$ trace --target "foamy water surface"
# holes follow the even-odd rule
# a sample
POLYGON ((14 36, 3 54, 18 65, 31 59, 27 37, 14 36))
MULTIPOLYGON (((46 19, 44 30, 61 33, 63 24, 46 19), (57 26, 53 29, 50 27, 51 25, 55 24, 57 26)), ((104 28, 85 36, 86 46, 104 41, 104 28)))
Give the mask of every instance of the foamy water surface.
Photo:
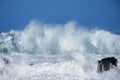
POLYGON ((118 64, 118 70, 111 69, 111 70, 106 72, 100 73, 102 74, 97 73, 97 60, 98 60, 105 57, 113 56, 117 58, 119 62, 120 56, 119 51, 120 53, 120 36, 104 30, 94 29, 88 30, 80 27, 80 26, 73 22, 69 22, 65 24, 45 24, 32 21, 28 24, 24 30, 20 31, 11 30, 11 31, 4 33, 5 32, 0 33, 0 80, 119 80, 120 78, 119 73, 120 75, 120 68, 118 64), (3 58, 7 58, 8 59, 10 63, 9 64, 5 64, 3 60, 3 58))

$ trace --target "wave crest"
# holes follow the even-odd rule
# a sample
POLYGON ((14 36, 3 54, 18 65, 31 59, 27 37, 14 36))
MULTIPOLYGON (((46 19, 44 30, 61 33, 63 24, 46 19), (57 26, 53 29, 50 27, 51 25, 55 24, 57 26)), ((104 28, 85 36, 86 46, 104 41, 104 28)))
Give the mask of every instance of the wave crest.
POLYGON ((112 33, 108 31, 95 29, 89 30, 81 28, 81 27, 74 22, 69 22, 65 24, 44 24, 33 21, 29 23, 24 30, 20 31, 11 30, 10 32, 4 33, 0 33, 0 52, 5 53, 10 53, 15 52, 19 53, 36 54, 60 54, 73 51, 77 51, 81 53, 92 53, 99 54, 97 53, 110 54, 118 54, 120 51, 119 46, 120 48, 120 36, 112 33))

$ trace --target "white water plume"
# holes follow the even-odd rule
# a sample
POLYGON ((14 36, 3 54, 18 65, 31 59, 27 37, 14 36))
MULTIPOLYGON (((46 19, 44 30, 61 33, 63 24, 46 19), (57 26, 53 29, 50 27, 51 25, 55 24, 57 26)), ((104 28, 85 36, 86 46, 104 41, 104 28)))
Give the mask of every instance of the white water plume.
POLYGON ((98 74, 96 70, 97 68, 97 60, 101 59, 101 58, 110 56, 114 56, 119 59, 120 59, 120 53, 119 55, 120 49, 119 50, 120 44, 120 36, 104 30, 94 29, 88 30, 80 27, 79 25, 72 21, 65 24, 50 24, 40 23, 35 21, 31 21, 26 27, 23 31, 18 31, 12 30, 6 33, 2 32, 1 34, 0 32, 0 54, 1 52, 0 59, 0 80, 114 80, 119 80, 120 77, 118 76, 120 73, 119 71, 111 70, 102 74, 98 74), (5 57, 10 61, 10 65, 5 65, 3 60, 1 59, 5 57))

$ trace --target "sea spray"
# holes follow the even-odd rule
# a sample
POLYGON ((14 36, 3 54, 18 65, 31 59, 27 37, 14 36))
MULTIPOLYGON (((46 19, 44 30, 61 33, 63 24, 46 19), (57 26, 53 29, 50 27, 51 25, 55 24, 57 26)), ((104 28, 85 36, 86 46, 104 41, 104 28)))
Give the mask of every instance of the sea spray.
MULTIPOLYGON (((119 75, 118 77, 119 71, 118 71, 113 70, 109 71, 102 74, 98 74, 97 71, 97 60, 101 59, 101 58, 110 56, 114 56, 119 59, 120 59, 120 53, 119 55, 120 49, 119 50, 120 44, 120 36, 104 30, 94 29, 89 30, 82 28, 77 24, 74 22, 69 22, 65 24, 50 24, 40 23, 32 21, 28 24, 24 30, 18 31, 12 30, 6 33, 2 32, 0 34, 0 54, 1 52, 0 59, 0 80, 52 80, 108 80, 112 79, 119 80, 119 75), (3 59, 2 61, 2 57, 4 57, 10 59, 10 65, 5 65, 3 59)), ((118 69, 119 70, 120 66, 118 69)))

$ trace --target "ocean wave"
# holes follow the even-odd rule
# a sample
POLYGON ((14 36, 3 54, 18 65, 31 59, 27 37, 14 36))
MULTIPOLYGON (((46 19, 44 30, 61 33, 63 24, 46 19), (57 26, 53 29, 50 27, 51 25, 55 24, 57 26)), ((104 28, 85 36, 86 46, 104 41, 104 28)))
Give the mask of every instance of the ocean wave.
POLYGON ((46 24, 40 23, 33 21, 31 21, 26 27, 24 30, 18 31, 12 30, 8 32, 5 33, 3 32, 0 33, 0 52, 5 53, 9 53, 7 54, 14 52, 30 54, 51 54, 51 55, 64 53, 74 51, 78 51, 83 53, 108 54, 119 54, 120 50, 119 48, 120 46, 120 36, 104 30, 94 29, 89 30, 82 28, 74 22, 69 22, 65 24, 46 24))

